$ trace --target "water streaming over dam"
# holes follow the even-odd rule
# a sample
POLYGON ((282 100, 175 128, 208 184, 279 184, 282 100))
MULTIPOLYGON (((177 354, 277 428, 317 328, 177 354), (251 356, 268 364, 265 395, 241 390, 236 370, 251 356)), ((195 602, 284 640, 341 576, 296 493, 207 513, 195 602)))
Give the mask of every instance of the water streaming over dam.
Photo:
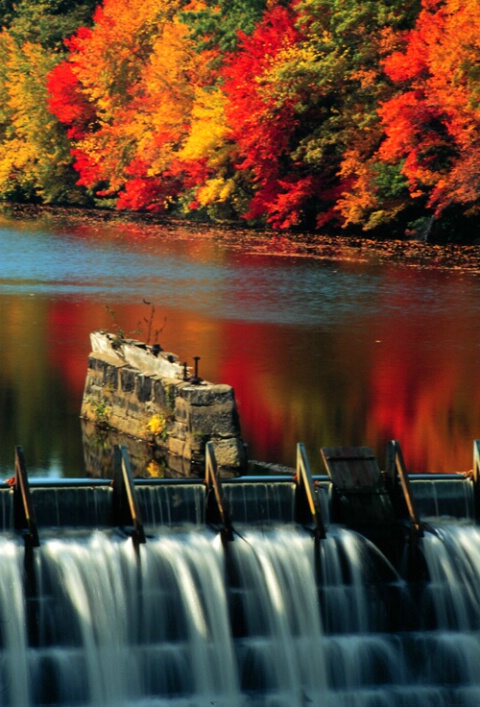
POLYGON ((472 707, 480 705, 480 530, 474 519, 474 489, 471 479, 418 479, 411 483, 425 530, 418 543, 423 573, 411 576, 407 554, 394 564, 364 535, 334 521, 330 483, 322 478, 317 487, 326 526, 326 536, 321 540, 296 520, 295 485, 292 480, 236 480, 222 485, 235 531, 230 542, 206 522, 203 483, 135 484, 147 542, 135 544, 125 528, 110 526, 111 486, 98 483, 76 488, 31 485, 41 543, 27 554, 32 559, 28 568, 22 534, 15 533, 10 488, 0 489, 3 531, 0 541, 0 705, 7 707, 364 707, 472 707))

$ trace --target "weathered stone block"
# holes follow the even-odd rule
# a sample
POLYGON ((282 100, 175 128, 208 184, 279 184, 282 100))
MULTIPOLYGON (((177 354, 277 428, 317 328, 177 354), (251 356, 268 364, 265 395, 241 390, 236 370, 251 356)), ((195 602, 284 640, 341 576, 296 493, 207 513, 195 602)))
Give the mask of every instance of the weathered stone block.
POLYGON ((121 368, 120 377, 121 387, 122 391, 127 392, 134 391, 135 387, 135 383, 137 374, 135 370, 127 367, 121 368))
POLYGON ((96 382, 92 381, 92 383, 89 388, 88 393, 85 397, 89 402, 93 401, 98 402, 104 398, 104 391, 103 387, 99 386, 96 382))
POLYGON ((169 454, 167 462, 168 467, 167 471, 167 475, 172 478, 187 477, 191 477, 192 471, 191 459, 187 460, 183 457, 178 455, 173 455, 169 454))
POLYGON ((182 440, 186 440, 189 435, 188 427, 180 421, 176 420, 170 423, 169 430, 169 435, 182 440))
POLYGON ((152 381, 150 377, 139 374, 136 378, 136 396, 140 402, 144 402, 149 401, 152 393, 152 381))
POLYGON ((231 403, 226 405, 199 406, 192 408, 189 417, 189 425, 190 431, 204 436, 223 437, 233 437, 239 435, 240 431, 238 416, 235 409, 231 403))
POLYGON ((240 469, 245 467, 247 463, 246 452, 246 448, 242 441, 238 439, 230 438, 231 439, 219 440, 214 440, 213 442, 216 460, 219 467, 224 467, 234 469, 240 469))
POLYGON ((179 397, 176 401, 175 406, 174 415, 175 413, 175 418, 185 423, 188 423, 190 416, 192 408, 189 402, 184 399, 179 397))
POLYGON ((129 399, 128 404, 126 408, 128 414, 134 416, 140 416, 141 412, 141 409, 139 404, 132 399, 129 399))
POLYGON ((128 406, 128 399, 124 396, 120 394, 115 394, 117 395, 112 395, 109 401, 113 408, 118 408, 120 412, 126 410, 128 406))
POLYGON ((107 368, 109 364, 105 361, 99 358, 96 361, 96 370, 97 370, 99 374, 99 378, 102 382, 103 385, 105 381, 105 373, 107 368))
POLYGON ((112 390, 117 390, 118 387, 119 369, 115 367, 110 365, 106 365, 104 369, 104 382, 105 386, 112 390))
POLYGON ((169 453, 178 456, 184 457, 190 460, 190 454, 187 448, 187 443, 183 440, 178 439, 171 436, 168 440, 168 449, 169 453))
POLYGON ((167 398, 164 384, 163 380, 157 377, 153 377, 152 380, 153 391, 152 392, 152 398, 156 405, 157 405, 163 409, 165 409, 167 405, 167 398))
POLYGON ((221 384, 216 385, 207 384, 197 386, 189 385, 179 388, 178 395, 192 405, 199 406, 203 406, 215 404, 224 404, 234 400, 234 394, 232 386, 221 384))
POLYGON ((95 377, 89 372, 86 377, 84 391, 84 396, 89 395, 91 390, 94 385, 95 379, 95 377))

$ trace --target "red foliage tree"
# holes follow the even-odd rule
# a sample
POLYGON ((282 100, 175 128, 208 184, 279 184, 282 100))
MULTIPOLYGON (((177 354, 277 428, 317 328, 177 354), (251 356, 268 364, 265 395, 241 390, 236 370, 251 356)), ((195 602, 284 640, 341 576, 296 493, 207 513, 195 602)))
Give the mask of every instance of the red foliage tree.
POLYGON ((297 225, 305 219, 305 204, 319 186, 319 180, 307 170, 301 160, 291 156, 298 143, 296 132, 301 124, 297 111, 298 96, 285 92, 278 79, 277 70, 288 58, 289 52, 298 43, 300 35, 295 26, 296 17, 293 10, 278 6, 268 11, 251 36, 241 34, 238 51, 223 70, 225 93, 227 97, 226 115, 233 139, 238 149, 237 168, 253 175, 254 194, 245 217, 251 219, 265 216, 273 226, 286 228, 297 225))
POLYGON ((63 123, 69 126, 68 135, 70 139, 79 139, 84 136, 89 124, 95 117, 95 111, 82 92, 80 84, 74 72, 72 63, 68 61, 62 61, 50 73, 47 78, 48 103, 50 111, 63 123))
POLYGON ((423 9, 417 20, 415 29, 405 35, 405 51, 393 53, 385 62, 385 69, 388 75, 398 86, 398 93, 381 107, 380 113, 386 136, 378 154, 386 162, 401 164, 413 198, 423 197, 435 216, 439 217, 447 207, 460 206, 468 213, 479 211, 480 177, 480 111, 478 97, 478 64, 480 60, 480 3, 476 0, 468 0, 460 5, 456 0, 422 0, 423 9))

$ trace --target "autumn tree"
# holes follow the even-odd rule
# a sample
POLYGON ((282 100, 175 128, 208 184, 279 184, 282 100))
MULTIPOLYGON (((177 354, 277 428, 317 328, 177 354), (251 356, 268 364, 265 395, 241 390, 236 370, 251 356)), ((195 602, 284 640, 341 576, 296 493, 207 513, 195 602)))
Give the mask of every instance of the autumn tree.
MULTIPOLYGON (((392 173, 378 167, 378 160, 373 159, 383 136, 383 131, 378 114, 378 106, 393 92, 381 69, 381 60, 385 52, 397 42, 397 33, 412 25, 418 12, 419 1, 384 0, 359 3, 354 0, 301 0, 298 4, 299 22, 305 37, 304 45, 313 58, 307 71, 302 70, 302 63, 297 70, 308 102, 316 101, 317 111, 301 143, 300 149, 310 167, 323 173, 327 167, 333 197, 330 210, 319 214, 319 223, 328 219, 344 227, 360 224, 364 228, 375 227, 380 219, 372 218, 371 210, 377 207, 376 195, 382 190, 382 199, 396 199, 396 190, 403 192, 403 183, 392 173)), ((287 75, 292 73, 291 68, 287 66, 287 75)))
POLYGON ((192 39, 196 44, 199 51, 206 49, 217 50, 221 56, 236 49, 239 36, 252 34, 266 9, 267 4, 274 5, 266 0, 212 0, 208 3, 201 0, 193 0, 182 10, 181 18, 191 30, 192 39))
POLYGON ((81 26, 86 26, 90 23, 94 9, 98 3, 97 0, 34 0, 23 0, 13 3, 3 0, 3 8, 0 2, 0 18, 3 14, 3 27, 7 28, 19 44, 26 41, 39 44, 46 49, 62 53, 64 49, 63 44, 64 39, 70 36, 81 26))
POLYGON ((93 4, 92 0, 74 2, 70 0, 54 0, 32 3, 22 0, 18 3, 10 3, 5 0, 0 5, 0 15, 3 27, 0 38, 0 199, 31 200, 49 202, 83 201, 83 195, 75 187, 76 176, 72 166, 69 141, 61 124, 48 109, 47 98, 46 77, 62 56, 61 42, 63 33, 69 33, 78 27, 78 23, 87 21, 93 4))
POLYGON ((174 0, 141 0, 106 0, 95 12, 93 29, 80 31, 68 41, 70 52, 66 62, 55 70, 50 78, 51 109, 69 126, 80 183, 102 198, 114 198, 119 208, 146 209, 157 211, 166 210, 182 186, 182 170, 175 162, 188 128, 197 77, 202 71, 203 63, 201 57, 193 51, 188 29, 178 18, 179 3, 174 0), (79 108, 83 101, 90 105, 95 117, 83 125, 79 108), (73 101, 75 115, 69 113, 73 101))
POLYGON ((379 61, 387 32, 409 24, 415 13, 416 2, 365 2, 360 4, 353 0, 300 0, 289 9, 278 5, 267 11, 251 36, 240 34, 239 47, 224 71, 227 122, 238 151, 236 167, 249 175, 253 196, 246 214, 247 218, 263 218, 276 227, 321 227, 349 223, 348 206, 341 201, 357 178, 357 171, 378 147, 382 135, 377 112, 378 103, 385 94, 385 80, 381 80, 379 61))
POLYGON ((383 105, 380 112, 386 136, 379 150, 379 156, 386 165, 398 166, 408 186, 411 199, 423 206, 424 223, 429 223, 429 216, 442 221, 452 212, 457 220, 461 216, 477 216, 480 210, 480 172, 478 168, 480 157, 480 110, 478 83, 478 66, 480 62, 480 2, 473 0, 459 3, 454 0, 422 0, 423 8, 413 29, 405 35, 405 48, 390 55, 385 62, 385 71, 397 87, 397 93, 383 105))
MULTIPOLYGON (((277 8, 266 13, 251 35, 239 30, 237 34, 237 50, 221 55, 221 61, 213 62, 210 72, 210 81, 197 89, 192 109, 192 118, 189 133, 179 156, 183 161, 185 168, 197 173, 196 185, 192 183, 190 208, 197 208, 216 218, 245 216, 255 218, 251 202, 253 193, 251 165, 268 153, 267 162, 271 163, 270 157, 285 144, 283 137, 288 135, 289 127, 287 114, 278 117, 276 123, 268 120, 268 105, 258 93, 257 84, 275 60, 282 47, 291 44, 295 33, 292 22, 293 14, 285 9, 277 8)), ((258 164, 258 174, 262 170, 258 164)))
POLYGON ((204 211, 212 217, 243 217, 282 228, 359 223, 370 206, 371 192, 364 188, 374 174, 377 181, 375 199, 383 182, 386 190, 405 185, 382 160, 370 168, 369 160, 381 141, 377 103, 387 96, 379 65, 388 32, 409 25, 417 0, 356 3, 352 0, 299 0, 293 3, 257 0, 241 3, 157 0, 105 0, 95 13, 92 29, 82 28, 68 41, 69 57, 51 72, 48 82, 51 110, 67 126, 80 183, 95 195, 122 208, 160 211, 175 205, 204 211))
POLYGON ((238 50, 226 65, 222 73, 224 80, 223 90, 226 96, 225 113, 231 137, 236 146, 235 165, 236 169, 246 174, 250 182, 252 196, 244 216, 248 219, 267 218, 273 225, 286 227, 298 224, 300 220, 298 205, 305 190, 310 191, 311 177, 291 155, 299 122, 294 103, 284 92, 278 81, 279 69, 296 46, 300 36, 295 27, 295 12, 278 6, 266 12, 252 35, 240 34, 238 50))
POLYGON ((71 166, 70 146, 62 126, 47 108, 46 77, 57 61, 56 57, 37 44, 26 42, 20 46, 8 32, 4 31, 0 36, 0 194, 0 198, 10 200, 31 200, 49 202, 77 201, 80 197, 75 194, 75 174, 71 166))

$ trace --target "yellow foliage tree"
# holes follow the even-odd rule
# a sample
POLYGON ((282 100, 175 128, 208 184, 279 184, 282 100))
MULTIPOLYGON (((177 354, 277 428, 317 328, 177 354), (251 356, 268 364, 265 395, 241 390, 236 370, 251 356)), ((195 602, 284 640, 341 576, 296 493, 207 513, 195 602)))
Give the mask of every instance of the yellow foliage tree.
POLYGON ((236 147, 226 120, 225 111, 226 97, 219 86, 202 86, 197 89, 191 112, 190 132, 178 156, 187 164, 203 163, 205 167, 204 179, 193 189, 194 197, 199 206, 210 207, 209 214, 219 216, 219 208, 231 205, 237 213, 243 209, 238 202, 239 198, 238 182, 240 175, 235 175, 233 164, 236 152, 236 147))
POLYGON ((27 42, 19 45, 10 33, 4 30, 0 35, 0 198, 30 199, 39 197, 45 202, 57 202, 73 195, 68 191, 73 185, 74 176, 68 142, 61 125, 47 108, 46 77, 58 59, 38 44, 27 42))

